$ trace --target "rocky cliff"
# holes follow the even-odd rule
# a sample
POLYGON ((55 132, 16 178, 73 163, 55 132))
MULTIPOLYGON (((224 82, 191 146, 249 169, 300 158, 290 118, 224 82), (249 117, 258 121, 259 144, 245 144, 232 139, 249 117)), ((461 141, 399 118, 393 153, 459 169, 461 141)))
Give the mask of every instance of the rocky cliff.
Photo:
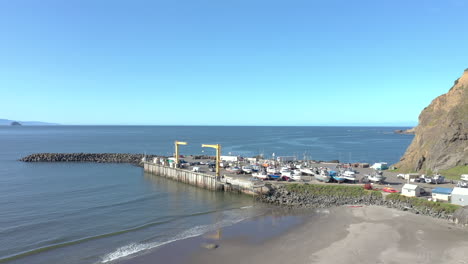
POLYGON ((433 100, 430 105, 423 110, 419 117, 419 123, 415 130, 415 136, 411 144, 402 158, 395 166, 403 171, 417 171, 421 172, 436 171, 453 168, 454 167, 468 165, 468 69, 466 69, 463 74, 455 83, 448 93, 442 95, 433 100))

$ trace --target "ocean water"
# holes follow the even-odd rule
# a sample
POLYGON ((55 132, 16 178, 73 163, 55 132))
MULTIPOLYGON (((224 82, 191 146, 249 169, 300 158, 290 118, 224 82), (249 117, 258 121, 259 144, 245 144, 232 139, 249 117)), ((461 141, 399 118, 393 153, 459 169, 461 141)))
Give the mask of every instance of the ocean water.
POLYGON ((188 141, 189 145, 181 147, 181 154, 215 154, 211 149, 201 149, 201 144, 222 144, 223 154, 250 156, 262 154, 266 157, 288 155, 317 160, 327 160, 338 159, 344 162, 374 162, 378 161, 397 162, 414 136, 393 134, 393 130, 403 127, 235 127, 167 126, 55 126, 51 127, 0 127, 0 262, 13 263, 110 263, 137 255, 173 241, 195 236, 263 214, 268 209, 258 205, 254 206, 250 197, 208 191, 143 173, 141 168, 126 164, 58 163, 24 163, 17 160, 28 154, 40 152, 115 152, 172 155, 174 140, 188 141))

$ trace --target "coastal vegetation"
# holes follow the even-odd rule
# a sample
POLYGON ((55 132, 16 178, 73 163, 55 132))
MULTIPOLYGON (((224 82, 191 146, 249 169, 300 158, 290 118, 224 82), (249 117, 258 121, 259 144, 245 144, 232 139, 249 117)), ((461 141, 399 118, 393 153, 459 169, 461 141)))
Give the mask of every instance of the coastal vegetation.
POLYGON ((450 169, 445 170, 441 170, 439 173, 444 176, 448 179, 458 180, 460 179, 460 175, 464 174, 468 174, 468 165, 464 165, 466 166, 457 166, 450 169))
MULTIPOLYGON (((309 184, 285 184, 287 185, 275 186, 268 193, 259 198, 265 202, 290 207, 320 208, 340 206, 354 205, 352 206, 368 205, 382 206, 423 215, 454 221, 455 213, 461 211, 466 212, 463 208, 457 205, 447 203, 430 201, 424 198, 412 197, 407 197, 398 193, 394 193, 385 195, 379 191, 366 190, 361 186, 337 185, 309 184)), ((458 221, 465 224, 468 219, 458 217, 458 221)))
POLYGON ((381 198, 382 196, 381 192, 378 191, 366 190, 361 186, 334 185, 314 184, 289 184, 285 187, 289 192, 303 193, 317 195, 333 197, 344 198, 353 198, 366 196, 370 196, 376 198, 381 198))

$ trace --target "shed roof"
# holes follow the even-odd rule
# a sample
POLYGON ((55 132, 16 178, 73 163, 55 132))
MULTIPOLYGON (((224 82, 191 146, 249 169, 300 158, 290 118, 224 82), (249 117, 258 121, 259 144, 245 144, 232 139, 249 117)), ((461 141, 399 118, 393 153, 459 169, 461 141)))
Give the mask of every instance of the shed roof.
POLYGON ((453 189, 451 188, 437 187, 432 190, 432 193, 443 194, 451 195, 450 194, 452 193, 453 189))
POLYGON ((464 195, 468 196, 468 188, 465 188, 455 187, 452 192, 452 196, 453 194, 460 195, 464 195))
POLYGON ((402 188, 404 189, 415 190, 420 186, 413 184, 405 184, 402 188))

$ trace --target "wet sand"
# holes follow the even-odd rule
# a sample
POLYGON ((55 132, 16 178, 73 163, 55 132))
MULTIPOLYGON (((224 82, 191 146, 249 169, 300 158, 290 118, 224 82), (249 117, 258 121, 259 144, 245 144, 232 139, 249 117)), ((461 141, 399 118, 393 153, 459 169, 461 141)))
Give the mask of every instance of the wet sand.
POLYGON ((290 264, 301 263, 400 263, 406 262, 419 263, 453 263, 459 264, 468 263, 468 231, 445 221, 376 206, 367 207, 341 207, 277 216, 271 215, 242 222, 221 231, 221 237, 206 235, 180 241, 164 246, 146 254, 122 261, 122 263, 190 263, 196 264, 217 263, 229 264, 233 263, 286 263, 290 264), (203 243, 215 243, 220 246, 216 249, 202 248, 203 243))

